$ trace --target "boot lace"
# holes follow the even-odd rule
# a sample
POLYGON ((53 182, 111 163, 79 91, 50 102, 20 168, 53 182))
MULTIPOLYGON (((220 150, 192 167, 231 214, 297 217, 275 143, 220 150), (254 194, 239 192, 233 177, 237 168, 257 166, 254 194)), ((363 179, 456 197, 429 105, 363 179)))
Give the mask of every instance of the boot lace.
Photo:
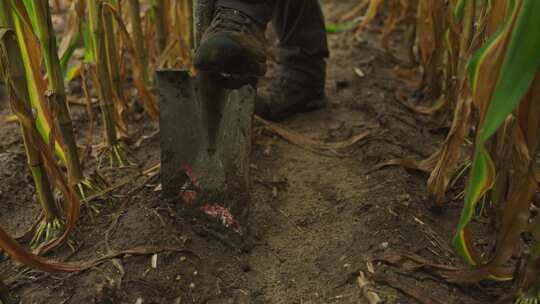
POLYGON ((239 32, 248 34, 251 33, 249 26, 252 22, 251 18, 239 11, 234 9, 222 8, 221 7, 216 9, 216 13, 210 26, 210 30, 213 32, 239 32))

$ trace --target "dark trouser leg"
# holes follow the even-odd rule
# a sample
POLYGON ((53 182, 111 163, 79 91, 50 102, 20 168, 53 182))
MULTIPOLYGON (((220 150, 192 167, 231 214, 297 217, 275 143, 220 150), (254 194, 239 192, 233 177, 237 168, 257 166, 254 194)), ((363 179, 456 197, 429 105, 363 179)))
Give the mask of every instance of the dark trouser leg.
POLYGON ((272 16, 272 6, 268 5, 265 0, 216 0, 216 6, 219 6, 236 9, 248 15, 255 20, 264 25, 265 25, 271 20, 272 16))
POLYGON ((299 81, 308 85, 319 86, 324 85, 326 73, 326 64, 325 60, 329 54, 323 14, 318 0, 274 0, 273 20, 273 24, 280 41, 279 46, 278 59, 281 69, 281 76, 299 81))
POLYGON ((280 40, 278 57, 282 76, 310 85, 317 86, 324 85, 326 66, 325 59, 329 56, 323 14, 318 0, 218 0, 216 5, 237 9, 249 15, 260 23, 265 24, 272 18, 275 30, 280 40))

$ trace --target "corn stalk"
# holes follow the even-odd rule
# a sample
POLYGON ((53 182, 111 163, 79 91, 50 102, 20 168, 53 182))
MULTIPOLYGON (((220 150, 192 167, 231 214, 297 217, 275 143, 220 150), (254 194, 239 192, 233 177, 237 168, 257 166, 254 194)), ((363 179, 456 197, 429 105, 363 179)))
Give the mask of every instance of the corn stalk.
MULTIPOLYGON (((399 13, 392 13, 386 23, 383 32, 383 45, 387 36, 396 29, 400 19, 402 23, 413 25, 414 31, 422 74, 422 81, 420 89, 424 90, 424 98, 428 100, 438 100, 435 104, 429 107, 404 104, 407 108, 424 115, 433 115, 446 108, 453 111, 453 116, 450 131, 441 148, 428 158, 422 161, 394 159, 381 163, 378 167, 389 165, 401 165, 410 168, 423 171, 430 174, 427 184, 429 191, 435 195, 437 204, 442 206, 448 186, 456 170, 461 159, 461 148, 468 134, 471 125, 472 103, 466 81, 466 67, 467 59, 476 47, 473 36, 475 25, 478 21, 476 11, 476 1, 469 1, 462 3, 458 0, 446 1, 424 1, 406 0, 391 4, 394 10, 399 10, 399 13), (461 15, 457 17, 456 10, 459 6, 461 15), (411 15, 416 6, 416 18, 411 15)), ((384 6, 377 0, 371 0, 370 4, 365 17, 370 21, 375 14, 374 9, 380 10, 384 6)))
POLYGON ((145 83, 149 83, 148 66, 148 56, 146 48, 144 42, 145 41, 143 33, 142 24, 140 13, 140 5, 139 0, 128 0, 128 8, 130 20, 131 22, 133 39, 137 57, 142 67, 142 76, 145 82, 145 83))
MULTIPOLYGON (((114 113, 116 114, 115 121, 120 131, 125 134, 127 133, 127 124, 125 121, 125 114, 127 107, 127 103, 124 92, 122 80, 120 72, 120 62, 114 28, 112 13, 109 10, 105 9, 103 11, 104 27, 106 43, 107 63, 109 69, 114 100, 115 109, 114 113)), ((113 2, 109 0, 108 3, 113 2)))
POLYGON ((155 66, 158 68, 171 68, 192 69, 191 59, 192 51, 195 47, 196 36, 201 34, 194 29, 195 23, 199 27, 205 27, 206 22, 209 22, 211 17, 208 12, 212 13, 213 7, 213 0, 179 0, 169 1, 163 0, 167 8, 169 16, 165 19, 167 23, 168 35, 167 45, 156 60, 155 66), (201 15, 200 21, 196 21, 194 15, 200 12, 201 15), (194 12, 195 10, 194 3, 197 2, 198 11, 194 12))
MULTIPOLYGON (((30 103, 29 89, 26 84, 26 71, 21 58, 21 51, 15 35, 9 28, 13 26, 13 21, 7 1, 8 0, 0 0, 0 26, 2 29, 1 34, 1 54, 0 58, 3 68, 3 75, 10 93, 10 104, 13 111, 17 116, 21 126, 27 159, 28 164, 34 181, 39 202, 44 212, 44 225, 50 227, 54 223, 55 228, 59 228, 60 212, 56 204, 45 168, 42 161, 41 151, 35 145, 32 139, 33 132, 39 132, 32 114, 32 106, 30 103)), ((38 233, 35 240, 39 240, 42 236, 38 233)), ((50 240, 47 236, 45 240, 50 240)))
POLYGON ((89 14, 90 24, 94 49, 93 53, 94 55, 95 70, 93 74, 94 83, 98 89, 99 100, 105 128, 105 133, 106 143, 109 155, 110 166, 125 165, 125 152, 118 141, 114 117, 114 95, 111 84, 111 76, 108 63, 106 40, 104 27, 103 0, 89 1, 89 14))
POLYGON ((113 6, 108 3, 103 7, 110 12, 114 18, 116 22, 120 36, 131 57, 133 66, 133 76, 134 84, 137 89, 142 101, 143 106, 146 111, 152 120, 158 120, 158 106, 156 98, 150 90, 148 84, 144 80, 143 76, 145 68, 137 55, 135 44, 131 38, 124 23, 118 10, 113 6))
POLYGON ((66 164, 68 171, 68 179, 73 186, 77 185, 82 183, 84 178, 83 173, 83 169, 80 162, 75 137, 73 131, 73 125, 67 105, 65 92, 64 79, 60 62, 58 55, 58 49, 56 39, 52 25, 51 15, 48 0, 40 0, 29 3, 33 3, 32 7, 36 22, 36 31, 42 46, 48 78, 49 88, 47 95, 50 107, 54 116, 56 125, 62 139, 62 143, 63 147, 66 152, 66 164))
POLYGON ((42 52, 37 38, 32 27, 32 20, 36 20, 28 13, 24 3, 20 0, 7 1, 9 8, 8 14, 12 16, 13 28, 16 32, 22 59, 26 72, 26 81, 29 89, 30 101, 33 107, 36 111, 36 126, 40 134, 47 144, 52 144, 50 142, 53 136, 56 142, 54 148, 57 155, 64 164, 66 163, 66 157, 61 144, 62 138, 57 136, 52 128, 54 124, 45 96, 47 84, 42 74, 41 68, 42 52))
POLYGON ((195 46, 195 40, 194 33, 195 31, 194 26, 195 22, 194 17, 194 0, 180 0, 180 22, 182 22, 181 30, 182 28, 184 33, 180 36, 183 37, 184 45, 190 53, 195 46))
POLYGON ((168 4, 166 0, 153 0, 153 7, 156 31, 157 40, 160 54, 164 51, 167 45, 168 41, 168 14, 167 7, 168 9, 168 4))
MULTIPOLYGON (((507 1, 507 17, 499 31, 496 31, 471 59, 468 65, 470 86, 472 90, 473 102, 479 114, 479 122, 469 179, 466 190, 464 206, 454 241, 455 247, 468 263, 475 265, 475 270, 469 274, 469 280, 478 280, 488 278, 499 280, 507 280, 513 277, 514 271, 506 265, 523 246, 521 235, 526 232, 532 233, 534 240, 531 246, 531 254, 525 255, 527 263, 516 278, 521 295, 516 303, 528 303, 540 301, 538 292, 540 285, 538 268, 540 256, 538 219, 534 225, 529 225, 531 201, 538 187, 538 165, 535 157, 539 151, 540 139, 540 35, 529 29, 540 27, 540 21, 537 17, 540 12, 540 2, 532 0, 507 1), (491 256, 486 255, 476 248, 469 225, 480 201, 495 187, 497 195, 500 224, 497 228, 497 239, 495 251, 491 256), (496 154, 489 146, 495 135, 499 135, 497 139, 496 154)), ((467 7, 458 5, 456 10, 458 17, 467 7)))
MULTIPOLYGON (((531 29, 540 28, 540 2, 533 0, 503 0, 483 1, 451 0, 442 11, 443 1, 419 1, 417 32, 421 63, 424 68, 424 84, 429 92, 437 92, 439 87, 455 110, 451 130, 441 149, 430 158, 417 162, 406 160, 392 160, 385 163, 404 165, 431 173, 428 183, 428 189, 435 194, 438 202, 442 203, 452 175, 461 157, 461 148, 474 122, 473 107, 478 113, 477 131, 469 176, 464 198, 464 206, 453 242, 454 246, 467 262, 475 266, 460 281, 476 282, 483 279, 506 280, 514 278, 520 295, 516 303, 538 303, 540 296, 540 223, 538 216, 531 225, 530 203, 538 187, 539 170, 536 158, 540 144, 540 50, 540 35, 531 29), (479 205, 489 195, 496 207, 496 246, 491 254, 476 248, 470 225, 479 205), (524 266, 516 269, 509 264, 516 254, 520 254, 525 262, 524 266), (529 244, 522 244, 522 233, 531 233, 534 240, 529 244), (446 68, 444 78, 438 73, 442 62, 446 68), (446 55, 442 57, 436 53, 446 45, 446 55), (446 21, 440 15, 444 11, 447 17, 446 21), (445 34, 441 35, 441 29, 445 29, 445 34), (523 247, 531 249, 523 252, 523 247)), ((381 4, 376 0, 372 0, 370 7, 381 4)))
MULTIPOLYGON (((511 17, 502 30, 490 39, 486 45, 479 50, 471 60, 469 77, 473 91, 474 103, 479 112, 480 119, 471 172, 465 200, 465 207, 458 228, 458 233, 454 241, 456 246, 468 262, 475 264, 481 263, 479 256, 468 240, 470 236, 466 227, 470 221, 474 212, 474 207, 478 202, 493 186, 495 181, 495 170, 492 159, 486 148, 486 143, 522 101, 532 84, 540 62, 536 52, 540 51, 540 37, 531 34, 527 35, 527 26, 533 26, 537 24, 530 14, 540 8, 534 1, 524 0, 517 1, 511 13, 511 17)), ((511 157, 520 157, 524 159, 516 159, 514 170, 519 170, 523 175, 515 174, 513 180, 522 183, 530 168, 522 163, 527 159, 532 159, 526 155, 535 155, 536 145, 532 145, 533 151, 519 150, 511 157)), ((534 124, 530 129, 515 130, 513 135, 523 137, 523 132, 536 132, 534 124)), ((530 191, 521 188, 519 192, 523 195, 530 191)), ((530 199, 524 199, 521 204, 528 204, 530 199)), ((521 142, 516 142, 521 144, 517 147, 525 149, 521 142)), ((518 127, 520 116, 518 115, 518 127)))

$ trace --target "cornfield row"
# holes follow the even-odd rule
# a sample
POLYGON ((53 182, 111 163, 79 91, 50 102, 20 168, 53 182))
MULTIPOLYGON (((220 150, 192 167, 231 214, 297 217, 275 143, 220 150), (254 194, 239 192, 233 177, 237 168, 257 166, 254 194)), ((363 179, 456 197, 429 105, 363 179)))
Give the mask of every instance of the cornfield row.
POLYGON ((399 25, 409 29, 410 60, 418 62, 422 75, 421 89, 425 100, 433 102, 432 106, 419 106, 403 103, 410 109, 420 114, 451 118, 450 130, 444 142, 437 152, 427 159, 419 161, 396 159, 387 161, 377 167, 399 165, 429 173, 427 185, 437 204, 443 209, 448 188, 467 170, 467 181, 463 195, 464 205, 453 242, 455 249, 471 267, 444 273, 448 280, 460 282, 476 282, 486 279, 503 281, 514 279, 517 297, 516 303, 537 303, 540 296, 540 246, 540 220, 536 211, 538 202, 534 201, 540 179, 537 161, 540 121, 540 35, 535 31, 540 25, 540 2, 533 0, 506 0, 470 1, 462 0, 440 1, 392 1, 373 0, 360 3, 368 9, 359 30, 378 14, 385 14, 381 45, 388 48, 391 35, 399 25), (487 206, 492 208, 490 227, 494 234, 493 247, 483 250, 477 247, 471 227, 472 218, 487 206), (472 155, 465 153, 469 136, 473 143, 472 155))
MULTIPOLYGON (((63 31, 63 38, 58 42, 54 29, 49 0, 0 0, 0 70, 8 92, 8 98, 14 117, 20 124, 26 150, 27 159, 43 214, 30 242, 33 253, 28 252, 0 228, 0 246, 9 255, 20 262, 47 271, 80 271, 101 263, 103 259, 86 262, 67 263, 53 262, 41 256, 67 241, 77 223, 83 201, 90 212, 98 214, 100 208, 88 202, 93 198, 100 197, 107 186, 99 176, 86 175, 72 121, 66 94, 66 84, 77 78, 81 79, 87 102, 86 106, 91 125, 90 138, 94 127, 90 82, 97 93, 104 129, 104 143, 95 149, 99 166, 115 167, 133 165, 133 160, 128 149, 118 138, 129 136, 127 113, 142 107, 149 119, 156 121, 158 117, 158 106, 153 87, 153 71, 158 68, 189 68, 192 41, 191 0, 159 0, 141 4, 139 0, 119 1, 87 1, 81 0, 71 1, 63 31), (126 84, 131 78, 140 98, 135 100, 126 95, 126 84), (83 51, 82 61, 75 58, 77 49, 83 51), (54 192, 62 193, 60 203, 55 199, 54 192)), ((131 250, 131 254, 142 254, 164 250, 160 248, 145 247, 131 250)), ((11 303, 2 283, 0 299, 3 303, 11 303)), ((65 9, 56 1, 56 9, 65 9)))

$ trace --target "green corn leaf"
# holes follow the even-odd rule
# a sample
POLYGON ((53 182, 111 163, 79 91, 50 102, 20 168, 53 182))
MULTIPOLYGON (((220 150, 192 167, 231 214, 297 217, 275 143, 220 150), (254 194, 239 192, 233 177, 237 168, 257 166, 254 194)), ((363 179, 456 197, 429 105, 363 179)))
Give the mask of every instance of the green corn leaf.
POLYGON ((445 45, 448 51, 448 55, 452 58, 453 58, 454 54, 452 46, 452 42, 450 36, 450 29, 447 29, 444 34, 444 39, 445 45))
POLYGON ((475 1, 473 0, 458 0, 458 1, 454 10, 454 18, 458 19, 456 20, 461 20, 464 14, 465 8, 465 1, 475 1))
POLYGON ((502 71, 499 79, 489 108, 487 114, 487 119, 484 126, 481 130, 481 140, 484 142, 494 134, 509 114, 513 112, 529 88, 538 70, 540 63, 540 32, 536 31, 540 28, 540 1, 536 0, 525 0, 510 40, 502 67, 502 71))
POLYGON ((82 29, 83 34, 84 56, 84 60, 86 63, 90 63, 94 61, 95 57, 94 52, 94 44, 93 40, 90 26, 88 22, 83 22, 82 29))
POLYGON ((473 217, 477 204, 488 189, 492 187, 495 170, 493 163, 489 155, 482 144, 481 146, 477 146, 472 163, 470 177, 465 196, 465 202, 458 225, 457 232, 454 238, 453 244, 456 249, 468 263, 473 265, 476 264, 472 251, 465 239, 465 229, 473 217))
MULTIPOLYGON (((529 88, 540 66, 540 33, 533 29, 540 29, 540 0, 523 0, 522 5, 518 11, 514 3, 512 14, 517 14, 516 18, 501 66, 499 74, 493 76, 498 78, 482 124, 479 129, 468 186, 466 192, 464 206, 453 243, 455 247, 468 263, 475 264, 472 254, 473 250, 465 240, 465 229, 471 220, 476 206, 481 197, 491 188, 495 174, 495 169, 490 156, 485 147, 486 141, 497 131, 508 115, 514 111, 529 88)), ((480 67, 490 52, 491 48, 497 44, 510 30, 510 22, 507 22, 501 31, 495 34, 472 58, 469 65, 469 75, 473 92, 477 89, 480 67)))
POLYGON ((477 52, 473 55, 469 61, 468 65, 469 83, 470 87, 475 91, 476 89, 476 85, 478 80, 479 72, 479 67, 481 63, 485 58, 487 54, 489 49, 493 47, 499 40, 503 38, 502 35, 505 31, 506 27, 500 29, 492 36, 487 40, 485 44, 480 47, 477 52))
POLYGON ((67 77, 68 69, 68 64, 75 50, 79 47, 81 42, 81 38, 78 30, 77 32, 71 41, 68 48, 67 49, 62 55, 60 59, 61 67, 65 77, 67 77))
POLYGON ((75 65, 68 68, 65 73, 65 80, 68 82, 72 81, 77 75, 79 75, 80 70, 80 66, 79 65, 75 65))
POLYGON ((41 105, 39 99, 39 94, 34 73, 30 71, 32 71, 30 58, 30 53, 25 42, 23 37, 24 35, 22 28, 22 22, 18 16, 14 16, 15 29, 20 47, 23 61, 25 67, 28 86, 31 104, 37 111, 37 118, 36 125, 38 130, 40 134, 48 144, 48 137, 50 130, 48 124, 44 115, 41 109, 41 105))
POLYGON ((364 18, 364 16, 359 16, 349 21, 341 23, 330 23, 326 24, 326 32, 331 33, 338 33, 348 31, 356 27, 364 18))
POLYGON ((26 9, 26 13, 27 13, 30 19, 31 25, 34 30, 34 31, 40 28, 38 26, 36 17, 34 13, 34 7, 35 3, 33 3, 37 0, 23 0, 24 5, 26 9))

